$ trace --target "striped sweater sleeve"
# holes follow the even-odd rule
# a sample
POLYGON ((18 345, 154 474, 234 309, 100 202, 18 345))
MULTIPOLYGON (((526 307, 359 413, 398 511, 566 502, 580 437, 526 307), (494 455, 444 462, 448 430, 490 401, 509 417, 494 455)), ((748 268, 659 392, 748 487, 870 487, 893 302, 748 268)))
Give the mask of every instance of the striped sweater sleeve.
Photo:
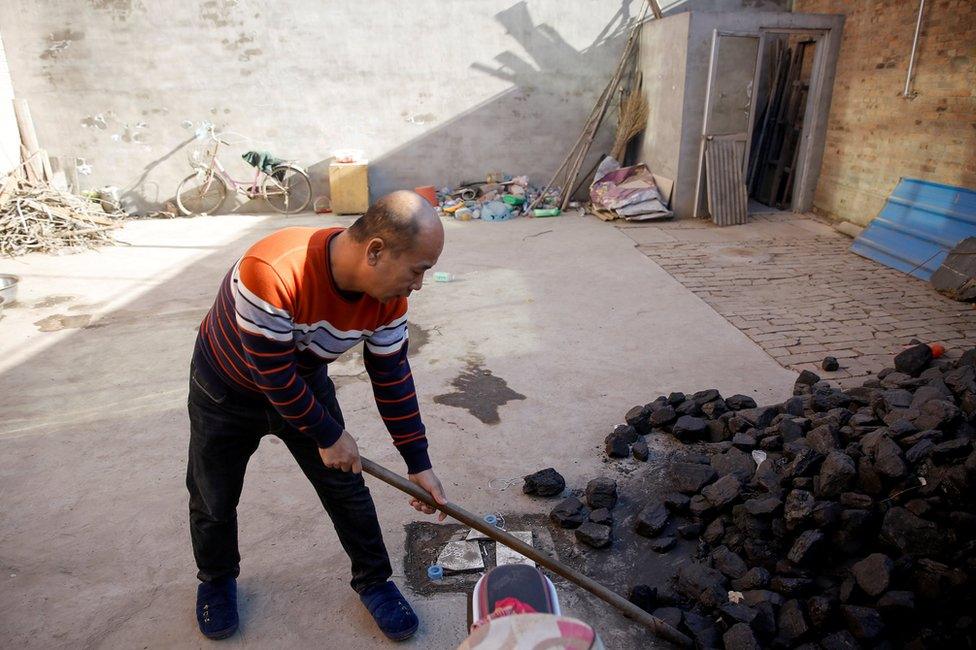
POLYGON ((365 342, 364 353, 365 367, 370 378, 378 410, 398 450, 406 463, 409 473, 414 474, 432 468, 428 453, 428 443, 419 410, 419 406, 411 371, 407 356, 408 345, 407 336, 406 301, 397 310, 401 314, 392 321, 376 330, 365 342))
POLYGON ((240 262, 232 277, 235 309, 246 363, 254 381, 273 406, 290 425, 313 438, 319 447, 326 448, 335 443, 342 433, 342 427, 317 400, 305 381, 298 373, 293 336, 293 319, 289 311, 290 299, 284 284, 273 268, 261 260, 245 257, 240 262))

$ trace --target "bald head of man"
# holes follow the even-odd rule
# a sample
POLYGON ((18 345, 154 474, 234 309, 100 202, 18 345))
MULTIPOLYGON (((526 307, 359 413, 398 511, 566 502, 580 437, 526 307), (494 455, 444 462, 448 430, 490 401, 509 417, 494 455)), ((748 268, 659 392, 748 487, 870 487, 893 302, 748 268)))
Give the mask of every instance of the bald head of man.
POLYGON ((437 262, 444 245, 444 232, 440 219, 429 202, 416 193, 404 190, 391 193, 379 199, 358 220, 336 239, 331 255, 334 277, 340 288, 364 292, 381 301, 404 297, 422 288, 424 273, 437 262))

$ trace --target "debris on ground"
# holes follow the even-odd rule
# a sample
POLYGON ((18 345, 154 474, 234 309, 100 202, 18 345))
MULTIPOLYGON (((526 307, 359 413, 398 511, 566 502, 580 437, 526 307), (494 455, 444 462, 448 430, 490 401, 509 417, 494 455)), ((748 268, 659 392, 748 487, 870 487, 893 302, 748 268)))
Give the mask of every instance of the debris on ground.
MULTIPOLYGON (((976 642, 976 448, 976 348, 956 360, 934 356, 930 345, 918 342, 897 355, 893 365, 859 387, 840 390, 808 370, 797 378, 793 397, 780 404, 760 406, 744 395, 724 399, 716 389, 661 397, 627 412, 627 427, 640 434, 664 434, 685 443, 671 467, 672 495, 648 500, 633 524, 650 551, 665 552, 675 545, 675 533, 701 535, 697 557, 679 565, 673 581, 674 602, 662 602, 652 586, 634 585, 629 598, 649 611, 664 611, 702 647, 970 647, 976 642)), ((561 503, 551 518, 560 523, 568 510, 586 508, 576 499, 574 504, 561 503)), ((591 527, 576 535, 585 544, 601 543, 600 531, 591 527)))
POLYGON ((87 248, 115 243, 111 233, 127 215, 116 207, 107 212, 101 205, 87 198, 56 189, 47 183, 38 181, 32 182, 9 174, 0 183, 0 255, 17 256, 32 252, 61 252, 71 249, 87 248))
POLYGON ((445 216, 450 216, 461 221, 468 221, 478 219, 485 221, 501 221, 524 215, 529 213, 528 206, 539 200, 532 212, 532 216, 557 216, 559 212, 557 204, 559 197, 560 188, 553 188, 546 192, 546 196, 540 196, 540 190, 530 184, 527 176, 512 176, 496 173, 487 175, 486 181, 465 181, 452 189, 445 187, 437 191, 438 211, 445 216))
MULTIPOLYGON (((522 554, 472 529, 466 532, 463 527, 457 527, 449 539, 438 545, 433 550, 437 553, 434 565, 441 572, 441 576, 433 576, 428 573, 428 578, 438 580, 442 577, 449 578, 481 573, 496 566, 512 564, 521 564, 535 566, 535 562, 522 554)), ((505 531, 530 547, 535 547, 534 535, 531 530, 505 531)))
POLYGON ((451 540, 445 545, 438 557, 437 564, 443 568, 446 573, 458 573, 483 570, 485 568, 479 541, 451 540))
POLYGON ((608 156, 602 160, 597 168, 590 190, 590 198, 594 213, 604 221, 619 218, 635 221, 670 219, 674 215, 667 207, 667 201, 659 188, 654 176, 645 164, 623 167, 613 158, 608 156))
MULTIPOLYGON (((531 566, 536 566, 535 562, 520 553, 509 548, 503 544, 495 543, 496 559, 496 566, 515 564, 521 564, 531 566)), ((506 531, 510 534, 529 546, 533 546, 533 536, 532 531, 506 531)))

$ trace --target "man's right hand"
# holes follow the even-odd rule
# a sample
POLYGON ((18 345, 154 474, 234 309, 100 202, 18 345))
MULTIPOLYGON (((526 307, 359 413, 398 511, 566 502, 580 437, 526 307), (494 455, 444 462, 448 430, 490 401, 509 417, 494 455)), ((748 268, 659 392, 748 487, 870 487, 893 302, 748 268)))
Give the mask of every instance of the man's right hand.
POLYGON ((327 448, 319 448, 319 452, 324 465, 329 468, 337 469, 358 474, 362 472, 362 465, 357 443, 345 429, 334 444, 327 448))

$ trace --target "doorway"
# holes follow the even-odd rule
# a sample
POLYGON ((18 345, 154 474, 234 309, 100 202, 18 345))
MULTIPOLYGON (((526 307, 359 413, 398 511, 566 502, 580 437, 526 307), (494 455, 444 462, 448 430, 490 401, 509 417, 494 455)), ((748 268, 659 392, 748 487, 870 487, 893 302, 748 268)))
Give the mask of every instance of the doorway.
MULTIPOLYGON (((744 185, 745 192, 733 200, 746 205, 742 214, 754 215, 768 212, 809 210, 818 169, 810 171, 812 126, 815 121, 826 121, 826 114, 820 115, 815 107, 824 105, 818 99, 823 90, 825 60, 819 44, 826 32, 822 30, 761 28, 755 33, 713 31, 696 188, 695 216, 713 215, 710 205, 716 200, 708 194, 714 187, 735 188, 738 193, 744 185), (732 154, 726 156, 733 173, 727 167, 721 170, 723 177, 714 179, 710 186, 707 175, 706 152, 718 143, 732 154)), ((732 223, 715 220, 723 226, 732 223)))
POLYGON ((817 44, 817 40, 812 34, 766 31, 762 35, 762 52, 757 64, 755 108, 752 113, 748 162, 745 176, 750 214, 794 209, 794 195, 801 164, 800 150, 804 139, 804 125, 809 111, 811 82, 817 44))

